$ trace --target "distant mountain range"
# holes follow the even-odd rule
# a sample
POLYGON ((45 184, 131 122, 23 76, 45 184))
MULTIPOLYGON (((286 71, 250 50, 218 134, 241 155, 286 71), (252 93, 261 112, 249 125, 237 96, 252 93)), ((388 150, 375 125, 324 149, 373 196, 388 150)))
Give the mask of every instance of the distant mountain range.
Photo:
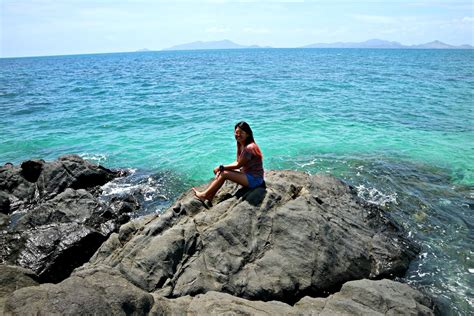
MULTIPOLYGON (((372 39, 364 42, 346 42, 324 43, 316 43, 299 47, 300 48, 349 48, 394 49, 474 49, 474 47, 470 45, 453 46, 436 40, 428 43, 416 45, 404 45, 398 42, 376 39, 372 39)), ((263 48, 273 48, 269 46, 264 46, 252 45, 248 46, 235 43, 229 40, 223 40, 221 41, 210 41, 206 42, 200 41, 173 46, 163 50, 194 50, 217 49, 240 49, 263 48)))
POLYGON ((415 45, 404 45, 398 42, 393 41, 389 41, 377 39, 373 39, 363 42, 346 42, 324 43, 318 43, 307 45, 300 48, 370 48, 393 49, 473 49, 474 47, 470 45, 455 46, 444 43, 440 41, 434 41, 423 44, 415 45))
POLYGON ((200 41, 173 46, 169 48, 163 50, 191 50, 214 49, 240 49, 261 48, 272 48, 268 46, 264 47, 256 45, 252 45, 248 46, 235 43, 229 40, 222 40, 220 41, 214 41, 204 42, 200 41))

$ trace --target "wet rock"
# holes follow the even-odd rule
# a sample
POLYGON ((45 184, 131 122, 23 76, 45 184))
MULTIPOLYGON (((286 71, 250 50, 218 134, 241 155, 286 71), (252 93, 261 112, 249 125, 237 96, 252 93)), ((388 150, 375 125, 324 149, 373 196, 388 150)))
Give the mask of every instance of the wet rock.
POLYGON ((45 201, 54 197, 68 188, 79 189, 88 189, 89 191, 102 185, 121 175, 122 171, 113 171, 97 165, 92 164, 75 155, 67 155, 60 157, 57 161, 47 162, 40 160, 30 160, 23 162, 20 166, 6 165, 0 168, 0 192, 4 192, 0 197, 0 202, 6 194, 11 204, 11 212, 19 209, 26 209, 37 205, 45 201))
POLYGON ((74 155, 67 155, 61 157, 56 161, 51 162, 45 165, 37 182, 39 197, 46 199, 53 197, 62 192, 67 188, 80 189, 88 189, 103 185, 118 176, 118 172, 114 172, 101 166, 96 165, 89 163, 78 156, 74 155))
POLYGON ((0 260, 5 263, 22 266, 35 272, 40 282, 58 282, 69 276, 73 269, 87 262, 104 240, 122 224, 129 220, 129 213, 140 207, 132 197, 115 198, 112 202, 99 200, 97 196, 99 186, 112 179, 119 173, 88 163, 78 156, 66 155, 53 162, 45 162, 41 160, 31 160, 23 162, 20 167, 12 166, 0 168, 0 203, 3 197, 14 204, 8 218, 2 218, 3 229, 0 233, 0 260))
POLYGON ((35 208, 20 219, 15 226, 15 230, 21 231, 43 225, 55 223, 63 223, 72 222, 83 223, 94 214, 98 216, 101 208, 100 202, 91 195, 88 191, 82 189, 78 190, 70 189, 69 188, 52 199, 42 204, 35 208))
POLYGON ((6 214, 10 213, 10 202, 8 194, 6 192, 0 191, 0 213, 6 214))
POLYGON ((365 203, 357 197, 352 188, 334 177, 321 175, 311 176, 293 171, 273 171, 266 174, 266 186, 247 191, 232 184, 225 184, 211 207, 195 199, 191 191, 186 192, 162 215, 137 226, 126 226, 107 240, 84 268, 104 265, 121 272, 129 281, 148 292, 157 292, 162 296, 171 298, 204 293, 211 291, 225 292, 241 298, 266 301, 277 300, 293 304, 305 296, 318 296, 336 292, 347 281, 368 278, 376 279, 403 275, 419 249, 414 243, 404 237, 403 231, 379 208, 365 203))
POLYGON ((10 217, 7 215, 0 213, 0 229, 4 229, 7 228, 7 227, 9 223, 10 217))
POLYGON ((30 203, 34 203, 35 195, 35 188, 34 184, 25 179, 21 174, 21 168, 13 166, 4 167, 0 168, 0 191, 2 196, 3 204, 8 203, 9 207, 7 210, 8 213, 11 212, 24 205, 28 206, 30 203))
POLYGON ((5 303, 4 314, 11 315, 125 315, 147 315, 153 304, 153 296, 129 283, 123 277, 116 273, 102 269, 94 269, 77 274, 57 284, 43 284, 39 286, 23 288, 16 291, 7 298, 5 303))
POLYGON ((28 267, 35 272, 41 282, 50 282, 55 283, 67 278, 75 268, 85 263, 94 253, 97 248, 107 239, 107 235, 102 234, 96 230, 84 226, 77 223, 60 223, 62 224, 46 225, 24 232, 21 237, 24 239, 23 247, 15 255, 15 262, 24 267, 28 267))
POLYGON ((129 220, 129 215, 117 213, 108 206, 103 204, 88 192, 84 190, 67 189, 63 193, 33 209, 25 215, 8 231, 0 235, 0 243, 10 245, 0 251, 1 258, 7 262, 14 263, 33 270, 38 276, 42 282, 59 282, 70 274, 73 269, 88 261, 93 254, 112 232, 118 230, 121 224, 129 220))

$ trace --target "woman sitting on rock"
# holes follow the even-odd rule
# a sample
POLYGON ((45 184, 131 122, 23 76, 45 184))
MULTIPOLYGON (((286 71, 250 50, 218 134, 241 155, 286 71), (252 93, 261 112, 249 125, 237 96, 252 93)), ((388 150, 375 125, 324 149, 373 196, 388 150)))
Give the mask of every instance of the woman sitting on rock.
POLYGON ((200 192, 193 188, 196 197, 202 201, 208 200, 211 201, 227 179, 248 188, 254 188, 260 186, 264 181, 263 158, 262 152, 256 143, 253 137, 253 133, 250 127, 246 122, 243 121, 236 124, 234 130, 234 135, 237 142, 237 160, 231 164, 218 166, 214 170, 215 178, 208 188, 204 191, 200 192))

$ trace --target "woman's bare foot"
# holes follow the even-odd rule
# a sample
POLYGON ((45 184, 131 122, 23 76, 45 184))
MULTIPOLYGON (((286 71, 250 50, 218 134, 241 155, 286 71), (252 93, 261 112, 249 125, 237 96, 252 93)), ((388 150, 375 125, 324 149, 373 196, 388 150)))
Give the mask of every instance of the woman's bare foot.
POLYGON ((202 192, 197 191, 195 188, 192 188, 192 190, 193 190, 196 197, 200 200, 204 202, 206 200, 208 200, 208 197, 202 192))

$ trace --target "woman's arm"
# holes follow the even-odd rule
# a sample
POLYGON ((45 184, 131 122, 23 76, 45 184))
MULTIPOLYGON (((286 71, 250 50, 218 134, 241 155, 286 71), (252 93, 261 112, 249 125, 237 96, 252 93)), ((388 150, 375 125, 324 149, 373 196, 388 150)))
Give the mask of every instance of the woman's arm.
MULTIPOLYGON (((227 165, 223 165, 225 171, 226 170, 231 170, 238 169, 242 166, 240 165, 239 165, 238 161, 234 161, 233 163, 227 165)), ((218 166, 214 168, 214 174, 217 174, 220 170, 220 166, 218 166)))
MULTIPOLYGON (((232 163, 227 165, 223 165, 223 170, 232 170, 239 169, 244 165, 251 159, 252 155, 247 149, 244 149, 244 150, 237 160, 232 163)), ((220 167, 222 166, 219 166, 214 169, 214 174, 216 174, 220 171, 220 167)))
POLYGON ((238 161, 236 161, 232 163, 227 165, 224 165, 224 170, 231 170, 238 169, 243 165, 238 161))
MULTIPOLYGON (((239 160, 235 161, 232 163, 227 165, 223 165, 225 171, 226 170, 231 170, 240 169, 245 163, 246 162, 246 158, 242 157, 239 160)), ((214 174, 218 174, 216 173, 220 171, 220 166, 219 166, 214 169, 214 174)))

